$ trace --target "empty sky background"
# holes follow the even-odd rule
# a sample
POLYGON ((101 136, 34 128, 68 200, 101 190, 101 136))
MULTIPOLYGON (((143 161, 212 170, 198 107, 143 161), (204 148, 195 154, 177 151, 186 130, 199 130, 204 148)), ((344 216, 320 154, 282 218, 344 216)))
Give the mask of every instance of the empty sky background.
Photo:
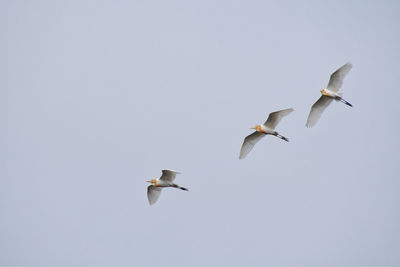
POLYGON ((157 266, 400 266, 400 160, 400 106, 399 102, 400 66, 400 5, 398 1, 208 1, 0 1, 0 266, 157 266), (330 74, 348 61, 355 65, 343 83, 344 98, 355 107, 333 102, 313 129, 307 129, 305 124, 310 108, 327 84, 330 74), (264 121, 271 111, 292 107, 296 110, 281 121, 276 130, 290 139, 289 144, 271 136, 264 138, 244 160, 238 161, 240 147, 251 126, 264 121), (157 204, 148 206, 145 180, 159 177, 164 167, 181 171, 175 182, 189 188, 189 192, 165 188, 157 204))

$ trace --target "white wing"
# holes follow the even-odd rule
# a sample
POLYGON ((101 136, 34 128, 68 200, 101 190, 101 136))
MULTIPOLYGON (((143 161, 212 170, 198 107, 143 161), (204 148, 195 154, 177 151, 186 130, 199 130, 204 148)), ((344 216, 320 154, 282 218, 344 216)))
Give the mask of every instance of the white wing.
POLYGON ((239 159, 243 159, 253 148, 255 144, 265 136, 265 135, 266 134, 255 131, 257 132, 255 132, 249 135, 244 139, 241 149, 239 159))
POLYGON ((330 77, 329 84, 328 82, 327 89, 336 92, 341 88, 343 81, 346 75, 348 74, 352 67, 352 64, 348 62, 333 73, 330 77))
POLYGON ((321 115, 326 108, 333 100, 332 98, 328 97, 323 95, 314 103, 311 109, 306 123, 306 127, 313 127, 319 119, 321 115))
POLYGON ((162 170, 162 177, 161 175, 160 180, 168 181, 169 182, 173 182, 174 178, 175 180, 176 174, 180 174, 180 172, 171 170, 162 170))
POLYGON ((267 127, 273 130, 283 117, 293 112, 293 109, 291 108, 288 109, 282 110, 270 113, 268 118, 266 122, 263 124, 267 127))
POLYGON ((149 204, 152 205, 157 201, 161 193, 161 188, 151 185, 147 187, 147 193, 149 204))

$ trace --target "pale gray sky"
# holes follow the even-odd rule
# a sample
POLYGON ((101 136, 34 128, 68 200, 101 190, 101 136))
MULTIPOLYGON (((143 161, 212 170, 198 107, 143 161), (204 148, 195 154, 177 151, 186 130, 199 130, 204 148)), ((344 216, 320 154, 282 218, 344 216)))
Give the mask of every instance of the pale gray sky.
POLYGON ((400 187, 399 142, 400 26, 399 1, 205 1, 0 1, 0 266, 185 266, 400 266, 400 187), (355 65, 343 84, 344 96, 355 108, 333 102, 314 129, 304 127, 310 106, 317 100, 331 73, 348 61, 355 65), (264 121, 271 111, 292 107, 296 110, 282 121, 277 129, 292 141, 288 143, 274 137, 267 137, 242 161, 238 160, 240 147, 251 126, 264 121), (147 203, 145 180, 159 177, 163 168, 177 169, 183 173, 175 180, 191 192, 166 189, 153 207, 147 203))

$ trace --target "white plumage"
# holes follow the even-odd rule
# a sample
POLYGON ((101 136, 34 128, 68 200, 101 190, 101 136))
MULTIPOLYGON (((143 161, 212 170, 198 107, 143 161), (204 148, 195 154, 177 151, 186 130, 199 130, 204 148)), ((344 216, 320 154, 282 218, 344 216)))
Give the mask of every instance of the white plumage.
POLYGON ((290 108, 289 109, 281 110, 274 112, 270 113, 267 120, 261 125, 257 125, 251 128, 257 130, 246 137, 243 142, 240 152, 239 159, 242 159, 246 157, 248 153, 252 150, 256 143, 262 139, 266 135, 274 135, 286 141, 290 141, 287 138, 281 135, 276 131, 274 130, 277 125, 281 119, 291 113, 294 109, 290 108))
POLYGON ((149 204, 152 205, 157 202, 158 199, 161 193, 162 188, 167 187, 173 187, 186 191, 189 189, 179 186, 173 182, 176 176, 176 174, 180 174, 180 172, 171 170, 162 170, 162 174, 160 178, 150 180, 146 181, 153 184, 147 187, 147 193, 149 204))
POLYGON ((317 122, 321 116, 323 112, 332 101, 333 100, 340 101, 350 106, 352 106, 351 104, 342 98, 342 94, 338 92, 342 85, 345 77, 348 74, 352 67, 352 63, 347 63, 341 67, 332 74, 329 81, 326 89, 322 89, 321 92, 322 96, 314 103, 311 109, 306 123, 306 127, 313 127, 317 122))

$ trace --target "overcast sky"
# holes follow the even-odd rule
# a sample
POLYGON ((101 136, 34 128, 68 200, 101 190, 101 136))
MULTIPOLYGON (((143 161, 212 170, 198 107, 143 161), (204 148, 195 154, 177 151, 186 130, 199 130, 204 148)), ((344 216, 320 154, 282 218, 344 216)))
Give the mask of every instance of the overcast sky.
POLYGON ((181 1, 0 1, 0 266, 145 266, 195 267, 214 266, 400 266, 400 167, 399 162, 400 138, 400 25, 398 1, 181 1), (343 85, 344 98, 355 106, 351 108, 341 103, 331 103, 314 128, 308 129, 305 124, 311 105, 321 96, 319 90, 326 86, 331 73, 348 61, 354 64, 343 85), (273 136, 265 137, 244 160, 238 160, 241 143, 253 125, 264 122, 270 112, 291 107, 296 110, 282 120, 276 129, 290 140, 289 144, 273 136), (163 168, 182 171, 175 181, 191 191, 164 189, 157 204, 149 206, 146 195, 146 180, 159 177, 163 168))

